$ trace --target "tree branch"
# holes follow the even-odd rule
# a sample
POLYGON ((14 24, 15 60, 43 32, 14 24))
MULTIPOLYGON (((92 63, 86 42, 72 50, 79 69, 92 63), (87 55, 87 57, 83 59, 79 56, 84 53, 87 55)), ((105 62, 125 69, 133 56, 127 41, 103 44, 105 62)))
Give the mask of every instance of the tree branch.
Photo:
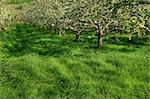
POLYGON ((105 25, 101 32, 103 33, 108 26, 113 22, 115 21, 111 21, 105 25))
POLYGON ((98 22, 97 24, 94 20, 90 20, 90 21, 93 25, 95 29, 99 28, 98 22))
POLYGON ((139 23, 140 27, 145 29, 150 32, 150 29, 147 27, 139 23))

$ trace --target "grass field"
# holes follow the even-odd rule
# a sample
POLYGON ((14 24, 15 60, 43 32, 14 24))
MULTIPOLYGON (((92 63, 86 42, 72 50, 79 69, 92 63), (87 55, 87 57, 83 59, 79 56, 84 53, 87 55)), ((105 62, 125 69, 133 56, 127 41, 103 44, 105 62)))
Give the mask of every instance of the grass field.
POLYGON ((7 3, 12 4, 19 4, 31 2, 31 0, 7 0, 7 3))
MULTIPOLYGON (((61 37, 57 34, 53 34, 46 30, 40 30, 35 27, 28 25, 17 25, 16 27, 7 31, 3 33, 5 36, 1 35, 0 48, 1 46, 0 59, 0 99, 120 99, 149 99, 149 55, 148 38, 139 38, 135 37, 129 42, 127 37, 119 37, 116 41, 112 35, 108 40, 104 39, 104 46, 100 49, 96 48, 97 41, 96 37, 90 38, 86 35, 82 34, 80 43, 74 42, 74 36, 68 30, 65 37, 61 37)), ((89 34, 90 37, 90 31, 89 34)))

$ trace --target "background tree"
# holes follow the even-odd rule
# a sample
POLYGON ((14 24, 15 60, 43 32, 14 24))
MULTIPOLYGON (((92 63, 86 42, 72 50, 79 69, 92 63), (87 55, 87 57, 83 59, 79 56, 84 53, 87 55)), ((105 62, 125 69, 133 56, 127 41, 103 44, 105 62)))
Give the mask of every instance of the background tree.
POLYGON ((139 0, 130 0, 128 1, 125 0, 121 1, 116 4, 117 8, 117 14, 119 18, 119 23, 122 24, 124 32, 128 33, 129 37, 129 40, 131 40, 132 35, 138 34, 138 36, 144 35, 147 32, 145 31, 150 32, 149 26, 150 20, 149 22, 150 16, 148 14, 150 10, 150 8, 147 3, 143 4, 143 2, 139 2, 139 0))
POLYGON ((15 14, 12 12, 11 7, 10 9, 7 5, 6 7, 4 3, 6 2, 4 0, 2 1, 0 1, 0 30, 5 30, 11 23, 12 22, 13 22, 15 14))
POLYGON ((102 47, 102 39, 103 35, 108 34, 105 30, 109 30, 114 27, 109 27, 112 25, 119 27, 115 30, 118 30, 120 27, 122 31, 122 29, 129 34, 129 39, 131 39, 131 34, 136 33, 139 35, 144 34, 143 30, 144 31, 149 31, 150 30, 148 25, 149 23, 149 17, 148 12, 150 11, 148 6, 144 8, 143 4, 141 5, 138 0, 33 0, 31 10, 29 10, 27 14, 29 21, 41 27, 54 27, 56 31, 58 29, 60 34, 64 35, 65 29, 71 28, 74 32, 75 30, 76 37, 76 41, 79 41, 80 35, 80 34, 86 27, 94 29, 97 33, 98 41, 98 47, 102 47))
POLYGON ((58 25, 59 18, 60 20, 64 15, 64 11, 59 1, 57 0, 34 0, 32 1, 32 5, 30 9, 30 10, 27 11, 26 16, 29 18, 27 18, 29 22, 39 26, 42 27, 56 27, 56 25, 58 25))
POLYGON ((112 0, 100 0, 102 1, 96 0, 86 0, 84 1, 86 6, 86 7, 84 11, 85 11, 84 15, 86 20, 88 21, 89 24, 90 22, 90 27, 94 28, 96 30, 98 37, 98 47, 101 47, 102 45, 102 37, 104 34, 104 30, 105 32, 106 28, 108 28, 110 24, 114 22, 113 14, 111 13, 113 13, 114 1, 112 0))
POLYGON ((86 22, 84 18, 84 13, 85 5, 83 1, 85 0, 80 0, 74 1, 76 0, 70 0, 69 4, 68 2, 69 6, 65 6, 69 9, 66 9, 66 14, 65 12, 66 20, 70 21, 68 23, 69 28, 75 32, 76 37, 75 41, 77 41, 77 43, 80 39, 80 35, 83 30, 85 30, 86 26, 85 28, 86 25, 86 22))

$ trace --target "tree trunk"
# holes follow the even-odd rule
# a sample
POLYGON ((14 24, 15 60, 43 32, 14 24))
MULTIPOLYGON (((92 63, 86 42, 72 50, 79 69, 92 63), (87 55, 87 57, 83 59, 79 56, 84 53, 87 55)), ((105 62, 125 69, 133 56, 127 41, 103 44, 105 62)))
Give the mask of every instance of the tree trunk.
POLYGON ((98 30, 98 48, 101 48, 102 46, 102 34, 100 30, 98 30))
POLYGON ((61 29, 60 34, 63 38, 65 36, 65 32, 66 31, 62 30, 61 29))
POLYGON ((76 34, 76 42, 79 42, 80 38, 80 34, 79 30, 76 34))
POLYGON ((129 40, 131 40, 132 36, 131 32, 130 34, 129 32, 129 40))

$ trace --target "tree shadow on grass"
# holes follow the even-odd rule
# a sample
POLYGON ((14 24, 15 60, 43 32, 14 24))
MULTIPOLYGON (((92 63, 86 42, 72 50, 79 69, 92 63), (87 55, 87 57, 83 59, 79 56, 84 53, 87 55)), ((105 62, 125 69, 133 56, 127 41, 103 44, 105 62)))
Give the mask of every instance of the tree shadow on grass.
POLYGON ((114 44, 110 45, 112 46, 105 44, 107 45, 104 45, 100 48, 99 48, 96 46, 91 46, 88 48, 93 50, 93 52, 97 52, 108 53, 113 51, 125 53, 134 52, 138 50, 138 48, 131 46, 130 46, 116 47, 117 46, 114 44), (115 46, 115 47, 114 47, 114 46, 115 46))
POLYGON ((93 51, 107 52, 111 51, 124 52, 134 52, 138 50, 138 49, 143 47, 144 46, 149 46, 149 37, 145 37, 141 38, 134 37, 130 40, 129 41, 127 37, 118 37, 117 39, 114 37, 110 37, 109 39, 105 39, 104 37, 103 42, 103 44, 101 48, 98 48, 97 45, 97 41, 95 40, 92 41, 91 39, 89 42, 89 49, 93 49, 93 51))
POLYGON ((147 46, 149 45, 148 42, 149 38, 148 37, 140 38, 134 37, 130 40, 129 41, 127 37, 118 37, 117 39, 114 37, 110 37, 107 41, 104 37, 104 43, 101 49, 97 48, 97 39, 96 37, 92 38, 88 38, 88 36, 82 35, 81 36, 80 42, 74 42, 74 33, 70 34, 67 36, 63 38, 60 38, 57 34, 55 35, 50 33, 49 30, 45 29, 39 29, 39 28, 32 25, 24 24, 17 24, 14 28, 6 33, 3 39, 4 43, 4 48, 8 49, 9 53, 12 55, 18 56, 19 55, 23 55, 27 53, 37 53, 41 55, 45 55, 58 56, 67 55, 72 48, 80 47, 81 49, 86 50, 92 49, 94 51, 98 51, 107 52, 111 51, 128 52, 132 52, 136 51, 136 48, 139 48, 143 46, 147 46), (113 45, 118 45, 118 46, 122 45, 124 47, 113 47, 113 45), (133 48, 129 46, 134 46, 134 48, 133 48))
POLYGON ((114 37, 110 37, 109 40, 105 40, 107 39, 103 40, 110 44, 120 45, 124 45, 128 46, 133 45, 138 47, 143 46, 148 46, 149 44, 149 37, 145 37, 147 36, 140 38, 137 36, 136 36, 132 37, 132 38, 130 41, 128 37, 116 37, 118 38, 114 37))
POLYGON ((116 47, 112 48, 114 47, 105 46, 101 49, 107 52, 111 51, 124 52, 133 52, 137 51, 137 49, 132 47, 124 46, 122 47, 124 48, 121 48, 117 47, 119 48, 116 47))
POLYGON ((62 55, 66 54, 69 49, 69 48, 65 47, 67 46, 61 45, 61 40, 57 40, 61 38, 59 38, 54 36, 49 33, 49 30, 45 29, 41 30, 39 30, 39 28, 32 25, 24 24, 17 24, 15 27, 8 31, 5 31, 2 35, 2 39, 4 43, 3 42, 4 48, 5 50, 6 48, 10 55, 15 56, 21 56, 27 53, 37 53, 41 55, 50 55, 55 56, 62 55))
POLYGON ((37 49, 37 48, 31 51, 37 53, 41 55, 45 55, 58 56, 66 55, 69 51, 69 48, 63 46, 55 45, 56 46, 51 46, 44 48, 37 49))

